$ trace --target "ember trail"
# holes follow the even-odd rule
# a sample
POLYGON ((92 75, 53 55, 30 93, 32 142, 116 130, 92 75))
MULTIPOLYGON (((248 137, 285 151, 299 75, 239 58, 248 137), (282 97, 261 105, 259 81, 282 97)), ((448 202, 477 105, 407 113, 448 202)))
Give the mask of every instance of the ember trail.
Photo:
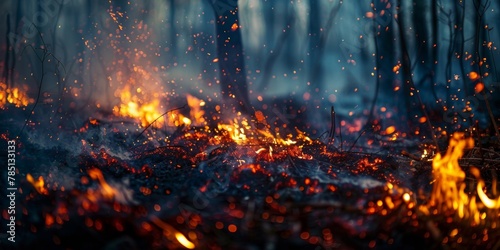
POLYGON ((3 180, 15 180, 2 194, 2 228, 11 238, 0 237, 1 249, 265 249, 496 249, 500 248, 500 196, 497 177, 500 168, 498 70, 498 2, 482 0, 469 0, 453 3, 393 0, 352 2, 319 0, 291 1, 262 1, 242 0, 138 2, 54 1, 6 1, 0 33, 6 34, 0 45, 0 128, 0 135, 8 165, 2 173, 3 180))

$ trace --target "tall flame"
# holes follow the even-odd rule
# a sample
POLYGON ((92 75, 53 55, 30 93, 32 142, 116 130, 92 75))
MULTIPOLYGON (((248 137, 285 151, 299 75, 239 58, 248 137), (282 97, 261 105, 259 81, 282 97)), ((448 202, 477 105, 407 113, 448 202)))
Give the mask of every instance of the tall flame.
POLYGON ((433 207, 437 208, 438 212, 446 212, 455 211, 460 219, 472 219, 476 225, 481 224, 486 217, 486 214, 483 210, 485 206, 488 209, 496 209, 500 208, 500 197, 496 200, 491 199, 485 194, 484 190, 485 182, 481 179, 478 168, 471 168, 471 172, 476 178, 478 183, 476 190, 481 202, 476 202, 476 196, 465 192, 466 185, 464 181, 466 176, 465 172, 461 168, 458 161, 464 154, 464 149, 473 148, 474 142, 472 138, 465 138, 464 133, 454 133, 451 139, 446 153, 443 157, 439 152, 434 158, 432 163, 433 167, 433 174, 435 178, 429 204, 420 208, 422 212, 429 213, 428 209, 433 207))
POLYGON ((111 187, 105 180, 102 173, 99 169, 94 168, 89 170, 88 173, 91 178, 99 181, 101 187, 100 191, 103 197, 109 200, 113 199, 114 198, 116 194, 116 190, 111 187))
POLYGON ((6 104, 12 104, 16 106, 17 107, 25 107, 32 103, 34 103, 34 99, 33 98, 29 98, 26 93, 22 90, 18 88, 9 88, 5 83, 1 82, 0 83, 0 108, 4 108, 6 104))
POLYGON ((476 168, 471 168, 471 173, 478 179, 477 190, 478 195, 480 199, 487 208, 492 209, 500 209, 500 197, 496 197, 498 198, 496 200, 492 199, 489 198, 484 191, 485 182, 481 178, 479 170, 476 168))
POLYGON ((234 142, 240 145, 247 144, 261 144, 262 142, 279 145, 288 146, 297 144, 297 140, 310 145, 313 141, 303 132, 298 129, 295 129, 297 134, 295 138, 292 134, 288 134, 284 139, 279 132, 279 128, 276 128, 273 133, 266 124, 268 124, 262 112, 256 110, 255 115, 257 123, 264 125, 263 128, 256 128, 255 126, 251 126, 250 122, 244 117, 235 117, 229 124, 219 123, 217 129, 226 131, 234 142))

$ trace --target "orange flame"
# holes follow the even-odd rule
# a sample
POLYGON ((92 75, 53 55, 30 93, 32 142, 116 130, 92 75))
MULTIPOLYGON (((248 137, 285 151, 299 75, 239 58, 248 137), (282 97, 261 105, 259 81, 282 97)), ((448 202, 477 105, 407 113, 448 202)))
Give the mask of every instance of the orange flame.
POLYGON ((157 217, 153 215, 152 217, 151 215, 151 221, 159 227, 163 229, 164 234, 168 239, 172 240, 172 234, 173 234, 176 240, 183 246, 188 249, 194 249, 196 246, 193 242, 189 241, 183 234, 170 225, 164 222, 160 219, 157 217))
POLYGON ((38 180, 35 180, 32 175, 28 173, 26 177, 27 181, 32 184, 32 185, 38 193, 46 195, 48 194, 48 190, 44 187, 44 180, 42 176, 40 176, 39 175, 38 180))
POLYGON ((485 194, 483 190, 485 183, 480 177, 479 170, 475 168, 471 168, 471 172, 476 178, 478 182, 477 187, 477 193, 481 202, 476 202, 476 195, 469 196, 465 191, 466 185, 464 181, 466 176, 464 172, 457 161, 464 155, 464 149, 474 147, 474 142, 472 138, 465 138, 464 133, 454 133, 451 139, 446 153, 443 157, 438 152, 433 160, 433 173, 435 180, 429 203, 425 206, 420 207, 420 210, 429 215, 429 208, 436 207, 439 212, 455 211, 460 219, 472 219, 476 225, 483 223, 487 213, 481 211, 485 207, 488 209, 496 209, 500 208, 500 197, 496 200, 491 199, 485 194))
MULTIPOLYGON (((160 110, 160 102, 158 99, 154 99, 148 102, 140 99, 138 95, 132 94, 129 86, 125 86, 122 90, 115 92, 120 98, 121 102, 119 106, 115 106, 113 110, 116 115, 127 117, 135 118, 140 120, 142 126, 144 127, 148 125, 156 119, 162 115, 158 110, 160 110)), ((160 127, 164 120, 162 117, 157 121, 160 127)), ((137 88, 136 91, 138 94, 142 92, 141 88, 137 88)))
POLYGON ((218 124, 218 129, 227 131, 232 139, 232 140, 238 144, 241 144, 248 143, 248 139, 246 134, 251 128, 250 124, 249 124, 247 119, 242 119, 240 123, 237 118, 235 118, 229 123, 231 124, 218 124))
POLYGON ((106 199, 110 200, 114 198, 116 194, 116 192, 105 180, 103 176, 101 171, 99 169, 93 168, 95 169, 90 169, 88 172, 89 176, 94 180, 98 180, 100 184, 101 188, 100 190, 103 197, 106 199))
POLYGON ((0 83, 0 108, 4 108, 6 104, 12 104, 16 106, 14 107, 25 107, 32 103, 34 103, 34 99, 33 98, 29 98, 26 93, 22 90, 18 88, 8 88, 8 87, 5 83, 1 82, 0 83))
MULTIPOLYGON (((297 133, 296 140, 292 140, 293 138, 292 134, 288 134, 286 138, 282 138, 276 129, 274 134, 267 126, 261 130, 250 125, 249 121, 243 117, 239 117, 233 119, 229 124, 219 123, 217 129, 226 131, 234 142, 240 145, 247 144, 252 144, 254 143, 258 145, 264 142, 277 145, 290 146, 296 144, 298 139, 304 143, 308 144, 312 143, 312 139, 308 138, 305 133, 297 129, 296 130, 297 133)), ((257 122, 261 124, 268 124, 265 120, 264 115, 260 111, 256 111, 256 116, 257 122)))
POLYGON ((481 178, 479 170, 476 168, 471 168, 471 173, 478 179, 477 190, 478 195, 480 199, 487 208, 492 209, 499 209, 500 207, 500 197, 499 197, 495 200, 489 198, 483 190, 485 185, 485 182, 481 178))
POLYGON ((205 106, 205 101, 202 100, 195 97, 191 95, 187 94, 186 96, 187 100, 187 103, 190 109, 190 114, 191 118, 193 121, 192 125, 197 126, 205 125, 205 117, 204 119, 205 112, 200 108, 204 106, 205 106))
MULTIPOLYGON (((187 94, 186 98, 190 109, 190 118, 184 116, 177 111, 173 111, 164 116, 164 108, 161 104, 160 94, 156 93, 151 93, 145 89, 140 87, 135 87, 141 82, 146 82, 152 78, 150 74, 140 67, 134 67, 134 73, 123 88, 119 89, 115 92, 115 96, 120 98, 120 105, 114 106, 113 111, 116 116, 128 117, 139 120, 142 127, 147 126, 154 122, 153 127, 161 127, 165 125, 172 126, 188 126, 192 125, 196 126, 205 125, 204 111, 201 109, 206 103, 202 100, 191 95, 187 94)), ((118 74, 120 78, 122 74, 118 74)))

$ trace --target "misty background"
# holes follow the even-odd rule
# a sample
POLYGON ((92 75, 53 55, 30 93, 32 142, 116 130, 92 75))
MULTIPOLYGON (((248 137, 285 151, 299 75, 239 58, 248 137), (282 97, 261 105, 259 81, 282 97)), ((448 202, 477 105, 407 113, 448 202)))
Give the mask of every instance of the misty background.
MULTIPOLYGON (((254 109, 268 111, 268 115, 283 115, 293 120, 299 109, 308 127, 319 133, 328 131, 332 105, 341 120, 353 125, 358 132, 367 123, 397 124, 398 129, 409 130, 421 125, 424 114, 421 108, 423 103, 432 123, 451 129, 463 129, 477 119, 484 128, 491 125, 484 99, 488 100, 498 118, 498 63, 500 53, 496 47, 500 37, 498 24, 500 3, 496 1, 467 0, 450 2, 433 0, 413 1, 380 0, 368 1, 308 0, 279 1, 275 0, 224 0, 116 1, 41 0, 37 1, 5 1, 1 3, 1 33, 0 67, 4 84, 26 90, 29 96, 38 102, 33 121, 46 119, 57 126, 67 127, 97 114, 111 114, 120 103, 120 92, 129 87, 143 101, 158 97, 162 111, 181 106, 187 93, 209 102, 222 102, 216 38, 217 10, 214 4, 221 6, 237 4, 243 47, 248 97, 254 109), (485 85, 484 95, 476 94, 475 87, 480 81, 485 85), (480 76, 472 77, 470 72, 475 72, 480 76)), ((33 103, 24 109, 29 113, 33 103)))

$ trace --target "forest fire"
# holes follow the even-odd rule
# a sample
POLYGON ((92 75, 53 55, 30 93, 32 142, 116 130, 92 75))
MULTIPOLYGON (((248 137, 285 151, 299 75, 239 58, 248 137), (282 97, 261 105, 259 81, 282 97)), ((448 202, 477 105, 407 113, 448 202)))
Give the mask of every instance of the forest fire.
MULTIPOLYGON (((58 181, 52 177, 40 175, 37 180, 28 172, 26 179, 36 193, 28 192, 28 203, 39 195, 47 198, 66 197, 59 205, 63 212, 45 213, 43 226, 47 232, 72 226, 72 210, 87 218, 83 223, 91 230, 104 231, 113 229, 121 232, 125 230, 154 232, 159 229, 160 234, 152 239, 155 244, 177 248, 193 249, 215 243, 206 238, 211 230, 221 230, 245 238, 245 232, 254 228, 256 223, 271 223, 272 227, 306 227, 299 217, 319 216, 308 219, 313 221, 330 215, 334 219, 325 221, 330 234, 314 235, 314 228, 286 232, 312 245, 332 246, 332 224, 342 228, 347 237, 360 236, 363 243, 366 234, 385 235, 395 228, 407 225, 406 231, 424 238, 426 243, 430 239, 453 244, 464 244, 466 237, 479 237, 461 228, 466 225, 484 232, 481 241, 490 246, 498 243, 491 232, 500 226, 500 198, 489 198, 498 195, 496 179, 487 185, 478 168, 470 166, 474 187, 466 182, 466 174, 460 166, 459 161, 467 151, 474 147, 474 139, 461 133, 453 133, 446 154, 430 155, 431 150, 428 146, 422 147, 422 157, 413 157, 426 166, 431 166, 427 159, 432 158, 432 189, 424 198, 415 196, 423 190, 412 189, 387 169, 392 167, 387 158, 380 155, 359 155, 337 150, 332 143, 312 138, 297 128, 287 133, 285 128, 272 128, 263 112, 258 110, 248 116, 239 114, 228 123, 209 117, 205 101, 186 94, 189 116, 183 116, 180 110, 162 115, 154 99, 148 106, 137 96, 132 96, 125 87, 120 93, 121 106, 115 116, 133 118, 146 131, 150 125, 159 128, 160 118, 165 117, 166 125, 177 127, 180 134, 167 136, 170 145, 135 151, 133 160, 111 154, 106 150, 87 143, 88 139, 82 141, 83 150, 79 157, 81 173, 79 187, 61 186, 57 192, 58 181), (186 168, 186 176, 194 176, 201 184, 192 184, 196 191, 188 191, 187 196, 172 196, 183 199, 194 197, 192 203, 181 203, 176 206, 188 206, 177 212, 162 212, 164 207, 171 207, 170 201, 163 204, 152 197, 171 197, 181 186, 160 184, 176 181, 160 176, 161 171, 176 172, 186 168), (250 194, 253 206, 258 206, 259 215, 249 204, 235 200, 235 194, 250 194), (209 209, 205 205, 210 199, 200 197, 219 197, 231 200, 229 204, 218 201, 209 209), (96 216, 110 210, 121 215, 109 222, 96 216), (287 203, 286 199, 306 200, 306 204, 296 207, 287 203), (432 222, 432 217, 442 217, 451 227, 432 222), (131 184, 120 176, 140 180, 140 185, 131 184), (176 165, 174 169, 159 167, 166 161, 176 165), (129 222, 129 218, 145 222, 139 225, 129 222), (287 192, 298 192, 300 198, 286 195, 287 192), (200 207, 211 210, 213 214, 206 214, 200 207), (316 202, 312 197, 324 197, 316 202), (486 191, 486 186, 491 187, 491 193, 486 191), (402 216, 399 223, 394 219, 402 216), (163 160, 152 160, 159 157, 163 160)), ((387 139, 386 144, 396 143, 399 132, 395 126, 388 126, 379 133, 387 139)), ((92 118, 81 133, 86 134, 106 126, 105 122, 92 118)), ((394 244, 394 239, 390 237, 384 240, 367 238, 367 244, 394 244)))
POLYGON ((383 0, 363 3, 336 0, 272 1, 104 1, 101 2, 57 1, 5 2, 7 24, 0 26, 0 33, 7 35, 0 45, 0 128, 0 138, 8 166, 1 176, 6 184, 1 210, 3 230, 0 234, 0 249, 334 249, 500 249, 500 195, 497 177, 500 169, 500 148, 497 50, 498 32, 493 32, 500 3, 488 0, 449 2, 383 0))
POLYGON ((27 181, 32 184, 36 191, 40 194, 48 194, 48 190, 45 187, 45 183, 43 178, 41 175, 36 181, 32 176, 32 175, 28 173, 26 177, 27 181))
MULTIPOLYGON (((145 164, 139 169, 132 167, 135 163, 110 155, 101 149, 99 153, 91 153, 89 157, 82 155, 82 168, 88 168, 81 182, 87 189, 80 192, 72 191, 64 195, 74 195, 81 207, 80 216, 106 210, 107 205, 113 211, 132 215, 136 209, 146 209, 143 220, 150 222, 160 230, 162 238, 154 239, 156 244, 193 249, 208 244, 203 229, 215 222, 216 230, 221 230, 229 223, 228 231, 232 235, 244 229, 247 218, 255 216, 276 226, 286 223, 295 223, 288 211, 296 209, 298 214, 322 213, 321 206, 339 212, 330 223, 337 224, 350 235, 372 233, 369 224, 383 223, 383 231, 398 226, 392 216, 403 216, 402 224, 408 223, 410 232, 428 224, 427 220, 434 216, 444 216, 448 222, 454 225, 467 225, 483 230, 495 230, 499 225, 500 198, 492 199, 485 193, 485 182, 480 176, 478 169, 471 167, 471 173, 477 180, 476 193, 467 191, 466 174, 460 167, 459 160, 474 144, 473 138, 465 138, 463 133, 453 133, 446 155, 436 154, 432 162, 432 189, 425 201, 418 201, 415 196, 418 190, 411 190, 399 180, 386 171, 388 162, 384 157, 367 155, 358 159, 345 152, 331 151, 326 144, 310 138, 303 132, 297 129, 295 135, 290 134, 284 139, 274 136, 266 127, 258 128, 251 126, 253 122, 241 117, 230 124, 218 123, 217 128, 191 126, 191 123, 185 124, 181 136, 170 140, 192 146, 191 151, 178 151, 174 153, 155 150, 151 154, 137 155, 136 160, 145 164), (212 218, 193 208, 165 218, 161 214, 163 205, 155 204, 150 212, 146 204, 138 206, 133 200, 148 200, 163 184, 152 181, 153 187, 146 183, 161 170, 148 159, 156 155, 175 161, 184 158, 196 167, 190 175, 197 174, 215 174, 199 187, 194 195, 210 197, 219 192, 218 196, 233 192, 268 193, 262 204, 255 200, 262 210, 262 215, 255 215, 248 207, 235 209, 244 204, 234 201, 229 204, 216 202, 214 209, 224 209, 224 213, 212 218), (352 204, 339 201, 325 203, 312 201, 303 208, 288 207, 281 197, 283 190, 296 190, 303 195, 303 199, 308 197, 330 195, 351 197, 357 200, 352 204), (125 171, 135 178, 145 178, 146 182, 136 189, 137 196, 122 188, 109 185, 104 176, 110 171, 125 171), (297 164, 312 164, 318 160, 330 164, 315 171, 307 170, 303 173, 293 171, 300 168, 297 164), (363 215, 357 219, 365 222, 351 225, 350 219, 345 221, 342 214, 354 212, 363 215), (347 166, 351 177, 332 166, 345 161, 353 163, 347 166), (226 191, 215 191, 216 185, 226 185, 226 191), (222 169, 231 169, 225 181, 222 169), (261 182, 271 182, 264 192, 261 182), (376 180, 364 179, 368 176, 378 176, 376 180), (198 155, 209 150, 202 158, 198 155), (347 194, 340 194, 341 190, 346 190, 347 194), (185 228, 184 233, 180 231, 178 227, 185 228), (361 190, 353 189, 360 184, 361 190)), ((451 241, 453 236, 457 243, 466 241, 461 229, 457 226, 444 236, 439 231, 448 229, 437 229, 433 226, 427 229, 435 239, 451 241)), ((47 189, 47 184, 41 175, 37 181, 28 173, 27 180, 38 194, 52 197, 57 194, 47 189)), ((314 245, 322 238, 326 247, 332 235, 312 236, 310 232, 299 232, 301 239, 314 245)), ((56 231, 55 222, 56 218, 66 218, 57 225, 67 224, 69 214, 63 215, 45 214, 45 227, 56 231)), ((192 105, 201 105, 199 99, 191 99, 192 112, 190 119, 204 121, 203 110, 192 105)), ((87 225, 100 231, 105 230, 105 221, 97 220, 87 225)), ((392 126, 381 132, 391 138, 396 131, 392 126)), ((130 222, 117 220, 113 227, 123 231, 123 225, 130 222)), ((496 180, 492 184, 492 194, 496 195, 496 180)), ((188 206, 200 206, 197 202, 209 202, 203 199, 188 206)), ((426 158, 428 153, 427 147, 422 157, 426 158)), ((156 230, 147 226, 149 232, 156 230)), ((167 194, 174 192, 167 188, 167 194)), ((49 183, 56 184, 54 178, 49 183)), ((374 244, 371 239, 367 244, 374 244)), ((179 169, 186 168, 180 164, 179 169)), ((64 207, 73 206, 67 203, 64 207)))

